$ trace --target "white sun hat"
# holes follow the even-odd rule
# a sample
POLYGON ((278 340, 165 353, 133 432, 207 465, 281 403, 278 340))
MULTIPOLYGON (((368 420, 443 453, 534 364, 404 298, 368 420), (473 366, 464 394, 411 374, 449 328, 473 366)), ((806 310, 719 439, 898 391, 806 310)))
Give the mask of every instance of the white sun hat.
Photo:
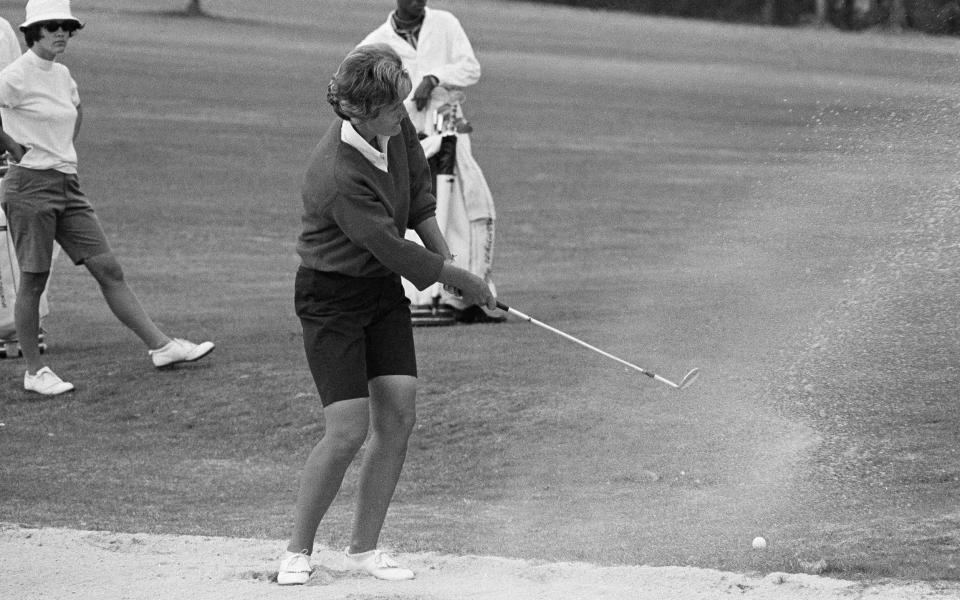
POLYGON ((39 22, 50 21, 75 21, 81 28, 84 24, 81 21, 72 15, 70 8, 70 0, 28 0, 26 7, 26 20, 18 27, 23 31, 29 26, 39 22))

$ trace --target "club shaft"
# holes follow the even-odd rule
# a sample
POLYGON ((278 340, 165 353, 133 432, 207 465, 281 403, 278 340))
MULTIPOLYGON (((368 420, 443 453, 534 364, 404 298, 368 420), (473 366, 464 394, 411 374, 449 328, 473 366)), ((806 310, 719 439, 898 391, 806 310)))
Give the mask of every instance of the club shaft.
POLYGON ((552 332, 558 335, 619 363, 674 388, 679 388, 678 384, 672 382, 658 375, 607 352, 588 343, 525 314, 498 301, 497 307, 517 317, 537 326, 552 332))

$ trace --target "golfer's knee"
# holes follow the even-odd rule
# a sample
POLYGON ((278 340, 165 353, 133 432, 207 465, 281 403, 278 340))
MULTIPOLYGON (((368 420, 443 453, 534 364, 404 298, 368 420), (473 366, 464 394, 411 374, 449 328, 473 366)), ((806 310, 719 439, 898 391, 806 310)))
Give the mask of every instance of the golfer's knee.
POLYGON ((324 436, 324 441, 330 450, 338 456, 345 458, 350 458, 356 455, 366 440, 367 434, 367 428, 353 428, 344 430, 328 431, 324 436))
POLYGON ((417 419, 415 409, 400 411, 396 418, 395 431, 404 438, 409 438, 415 428, 417 419))
POLYGON ((389 376, 372 380, 374 391, 372 402, 373 416, 372 421, 375 433, 384 437, 394 437, 405 441, 412 433, 416 424, 416 378, 405 376, 389 376))
POLYGON ((393 412, 388 418, 380 418, 377 422, 374 432, 382 441, 400 446, 405 445, 412 434, 416 425, 416 412, 412 408, 408 410, 400 410, 393 412))

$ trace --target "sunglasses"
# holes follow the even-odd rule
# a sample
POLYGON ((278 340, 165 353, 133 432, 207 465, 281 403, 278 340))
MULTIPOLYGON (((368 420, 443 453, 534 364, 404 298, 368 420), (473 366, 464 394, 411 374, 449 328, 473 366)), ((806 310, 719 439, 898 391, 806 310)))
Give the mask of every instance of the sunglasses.
POLYGON ((42 28, 48 32, 53 33, 61 29, 67 33, 72 33, 78 30, 80 27, 78 23, 74 21, 48 21, 41 24, 42 28))

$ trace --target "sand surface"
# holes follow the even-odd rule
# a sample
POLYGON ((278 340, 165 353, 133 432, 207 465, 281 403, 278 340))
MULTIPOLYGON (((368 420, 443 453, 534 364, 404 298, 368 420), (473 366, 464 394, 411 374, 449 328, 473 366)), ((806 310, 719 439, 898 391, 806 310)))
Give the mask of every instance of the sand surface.
POLYGON ((0 528, 1 598, 13 599, 56 598, 111 600, 143 598, 183 598, 191 600, 227 600, 287 598, 402 599, 588 599, 623 598, 660 600, 730 598, 793 600, 847 598, 904 600, 960 598, 960 585, 902 581, 854 582, 801 574, 774 573, 761 576, 687 567, 599 566, 582 563, 543 563, 492 557, 425 554, 399 554, 398 559, 418 572, 415 581, 385 583, 349 570, 337 550, 321 549, 314 555, 315 572, 306 586, 282 587, 273 582, 282 541, 212 537, 136 534, 50 528, 32 529, 7 524, 0 528))

